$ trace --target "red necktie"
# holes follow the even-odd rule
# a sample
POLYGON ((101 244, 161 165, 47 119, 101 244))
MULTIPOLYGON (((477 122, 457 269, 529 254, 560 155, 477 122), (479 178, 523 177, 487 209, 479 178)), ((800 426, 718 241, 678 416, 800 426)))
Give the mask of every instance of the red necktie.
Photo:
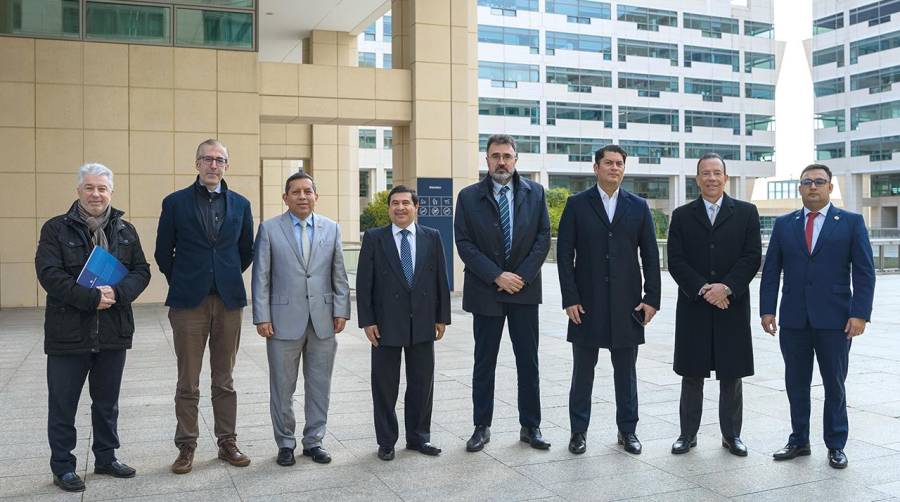
POLYGON ((815 218, 820 214, 816 211, 812 211, 807 214, 807 220, 805 228, 805 237, 807 246, 810 253, 812 253, 813 248, 812 245, 814 225, 815 218))

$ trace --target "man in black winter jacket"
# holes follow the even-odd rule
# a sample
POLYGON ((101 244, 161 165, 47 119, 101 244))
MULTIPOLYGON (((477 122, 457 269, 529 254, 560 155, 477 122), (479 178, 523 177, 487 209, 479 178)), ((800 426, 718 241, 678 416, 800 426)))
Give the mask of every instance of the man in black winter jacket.
POLYGON ((135 476, 135 470, 115 458, 115 451, 119 446, 117 431, 118 398, 125 361, 125 351, 133 346, 134 320, 131 304, 149 284, 150 273, 135 227, 121 218, 124 213, 110 205, 113 188, 113 173, 102 164, 85 164, 78 172, 77 199, 67 213, 50 219, 43 225, 35 259, 38 280, 47 293, 44 331, 49 400, 48 419, 48 435, 54 484, 67 491, 84 491, 84 483, 76 473, 76 457, 71 453, 76 445, 75 415, 84 382, 88 377, 92 401, 93 449, 96 473, 128 478, 135 476), (94 246, 100 246, 117 258, 129 271, 116 286, 86 287, 75 283, 94 246))

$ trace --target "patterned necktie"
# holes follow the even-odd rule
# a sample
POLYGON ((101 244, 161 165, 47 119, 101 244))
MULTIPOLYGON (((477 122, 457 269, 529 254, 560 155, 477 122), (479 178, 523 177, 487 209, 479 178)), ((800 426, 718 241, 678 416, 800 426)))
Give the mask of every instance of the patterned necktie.
POLYGON ((309 237, 307 231, 307 223, 304 219, 300 221, 301 235, 301 252, 304 265, 309 266, 310 244, 309 237))
POLYGON ((813 247, 813 237, 814 223, 815 219, 819 214, 820 212, 812 211, 807 214, 807 220, 805 228, 805 238, 807 246, 809 252, 812 253, 813 247))
POLYGON ((401 265, 409 285, 412 286, 413 278, 413 269, 414 271, 410 242, 408 237, 411 233, 407 228, 400 231, 402 237, 400 246, 401 250, 401 265))
POLYGON ((505 252, 505 258, 509 259, 511 252, 511 232, 509 208, 509 204, 506 195, 509 190, 509 185, 501 187, 497 201, 499 207, 500 223, 503 231, 505 252))
POLYGON ((718 210, 718 205, 716 204, 711 204, 709 207, 709 215, 710 223, 714 225, 718 210))

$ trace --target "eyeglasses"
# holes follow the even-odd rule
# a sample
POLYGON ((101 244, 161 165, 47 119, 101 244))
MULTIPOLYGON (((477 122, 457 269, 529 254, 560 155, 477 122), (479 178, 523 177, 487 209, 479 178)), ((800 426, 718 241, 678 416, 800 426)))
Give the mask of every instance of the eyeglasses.
POLYGON ((202 156, 197 159, 200 163, 206 166, 211 166, 214 162, 216 166, 222 167, 228 164, 228 159, 223 157, 202 156))
POLYGON ((800 185, 807 187, 812 186, 814 183, 818 187, 822 187, 828 184, 830 182, 826 179, 822 178, 810 179, 812 178, 806 178, 800 181, 800 185))
POLYGON ((506 162, 510 162, 516 159, 516 156, 512 154, 505 154, 495 153, 491 155, 490 154, 489 159, 495 162, 502 160, 506 162))

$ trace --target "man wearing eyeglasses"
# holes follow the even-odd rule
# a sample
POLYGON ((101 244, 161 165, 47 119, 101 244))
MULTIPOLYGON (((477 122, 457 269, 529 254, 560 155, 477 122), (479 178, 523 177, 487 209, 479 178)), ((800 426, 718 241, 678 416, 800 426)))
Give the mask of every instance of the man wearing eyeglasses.
POLYGON ((792 432, 785 447, 773 454, 774 460, 788 460, 811 454, 809 439, 811 406, 810 393, 814 353, 817 360, 825 393, 824 414, 824 436, 830 467, 844 469, 849 464, 844 449, 848 435, 845 387, 850 347, 853 338, 863 333, 871 315, 875 280, 872 250, 863 216, 834 207, 830 201, 832 172, 824 164, 811 164, 803 169, 799 188, 804 208, 779 217, 775 223, 765 259, 760 287, 761 325, 773 337, 776 333, 776 308, 780 276, 784 274, 780 312, 780 345, 785 365, 785 383, 790 406, 792 432))
POLYGON ((175 474, 190 473, 199 434, 198 420, 199 380, 206 344, 210 346, 211 396, 219 458, 239 468, 248 465, 251 460, 237 448, 235 431, 237 399, 233 384, 232 373, 239 344, 242 312, 247 300, 242 274, 251 264, 253 255, 253 222, 249 200, 229 189, 223 178, 229 166, 227 148, 217 140, 209 139, 198 145, 195 163, 198 174, 196 181, 189 186, 171 194, 163 200, 157 235, 155 258, 169 285, 166 303, 173 332, 173 344, 177 359, 178 372, 175 401, 177 426, 174 439, 180 453, 171 468, 175 474))
POLYGON ((488 175, 480 182, 464 188, 458 196, 454 226, 456 246, 465 267, 463 309, 472 313, 475 345, 473 380, 473 417, 475 429, 466 446, 469 452, 481 451, 490 439, 490 427, 492 422, 496 364, 504 325, 507 320, 517 368, 520 439, 536 449, 548 449, 551 444, 543 439, 540 429, 541 415, 540 404, 538 348, 538 306, 542 300, 540 270, 549 250, 550 226, 544 191, 541 185, 521 177, 515 167, 517 159, 515 141, 509 135, 492 135, 487 142, 488 175))

